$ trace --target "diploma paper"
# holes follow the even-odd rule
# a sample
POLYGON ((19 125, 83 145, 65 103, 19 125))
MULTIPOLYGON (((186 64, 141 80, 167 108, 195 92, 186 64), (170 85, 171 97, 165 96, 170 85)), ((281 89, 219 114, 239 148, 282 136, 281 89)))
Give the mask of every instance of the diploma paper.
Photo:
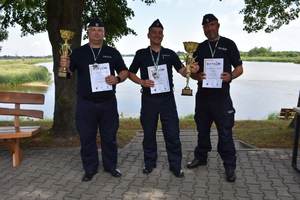
POLYGON ((94 64, 90 64, 89 67, 90 76, 91 86, 92 92, 96 92, 107 91, 112 90, 112 85, 107 84, 105 80, 106 77, 110 75, 110 70, 109 63, 105 63, 101 64, 96 63, 94 64))
POLYGON ((151 92, 151 94, 154 94, 168 92, 170 91, 169 79, 168 76, 167 67, 164 63, 164 65, 158 65, 156 71, 155 66, 152 66, 148 67, 148 71, 149 79, 153 81, 154 81, 154 87, 152 87, 150 88, 151 92))
POLYGON ((223 59, 221 58, 217 58, 219 59, 204 59, 204 72, 206 75, 206 79, 203 80, 202 87, 207 88, 222 88, 222 82, 221 75, 223 72, 223 59))

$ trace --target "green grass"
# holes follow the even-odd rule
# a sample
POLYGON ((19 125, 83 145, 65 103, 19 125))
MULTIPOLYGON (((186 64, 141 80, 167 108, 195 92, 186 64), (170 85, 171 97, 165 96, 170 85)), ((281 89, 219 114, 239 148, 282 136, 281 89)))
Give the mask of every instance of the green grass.
MULTIPOLYGON (((260 148, 292 148, 293 144, 294 129, 288 127, 291 121, 289 120, 269 120, 251 121, 248 120, 244 121, 236 121, 235 126, 233 131, 236 138, 260 148)), ((51 131, 52 121, 50 120, 43 120, 39 121, 24 121, 20 124, 31 125, 42 125, 42 132, 33 138, 22 140, 22 144, 25 146, 34 147, 55 147, 78 146, 80 145, 79 138, 77 134, 73 136, 61 137, 57 136, 60 134, 53 135, 51 131)), ((118 132, 118 143, 120 147, 125 147, 136 134, 138 130, 142 130, 139 118, 120 118, 120 126, 118 132)), ((180 129, 196 129, 194 120, 189 117, 185 119, 181 117, 180 122, 180 129)), ((12 122, 5 122, 1 121, 0 126, 12 125, 12 122)), ((159 123, 159 128, 161 127, 159 123)))
POLYGON ((234 130, 235 137, 241 140, 260 148, 292 148, 293 144, 294 128, 289 128, 290 120, 263 120, 261 121, 237 121, 234 130))
POLYGON ((38 59, 34 61, 31 59, 24 62, 25 61, 15 60, 0 60, 0 84, 3 85, 14 85, 12 86, 23 84, 25 83, 40 82, 47 84, 49 83, 51 79, 51 75, 48 71, 46 67, 36 66, 32 63, 40 61, 38 59))

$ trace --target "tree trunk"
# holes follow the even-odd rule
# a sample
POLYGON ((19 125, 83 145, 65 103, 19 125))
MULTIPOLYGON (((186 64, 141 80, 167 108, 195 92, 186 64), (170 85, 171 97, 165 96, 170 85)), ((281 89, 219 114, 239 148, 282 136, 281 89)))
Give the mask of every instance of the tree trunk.
POLYGON ((50 42, 52 46, 53 60, 53 66, 55 89, 55 99, 53 125, 52 129, 55 134, 64 135, 72 135, 76 134, 75 121, 76 90, 76 77, 74 76, 70 79, 65 79, 57 77, 59 65, 59 61, 60 53, 59 55, 60 44, 64 42, 61 40, 59 29, 66 29, 74 31, 75 33, 74 37, 71 41, 72 45, 71 47, 72 49, 80 46, 81 42, 82 30, 82 15, 84 4, 84 0, 58 0, 48 0, 46 6, 47 20, 47 29, 49 37, 50 42))

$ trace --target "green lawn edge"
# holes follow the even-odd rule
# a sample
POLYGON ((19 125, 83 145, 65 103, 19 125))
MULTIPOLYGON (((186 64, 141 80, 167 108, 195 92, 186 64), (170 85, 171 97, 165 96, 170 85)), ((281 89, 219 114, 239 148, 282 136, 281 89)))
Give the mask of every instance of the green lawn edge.
MULTIPOLYGON (((235 122, 235 125, 233 129, 234 138, 241 140, 258 148, 292 148, 294 139, 294 129, 289 127, 291 120, 240 120, 235 122)), ((27 125, 40 125, 42 128, 42 132, 32 138, 22 140, 22 145, 26 147, 53 147, 80 146, 78 134, 75 134, 71 136, 62 136, 58 133, 54 135, 51 130, 52 120, 27 121, 25 120, 20 124, 27 125)), ((118 136, 118 143, 119 147, 123 147, 130 142, 133 137, 136 136, 137 131, 142 129, 139 118, 121 118, 117 138, 118 136)), ((180 118, 180 129, 192 129, 197 130, 193 119, 187 118, 180 118)), ((0 121, 0 126, 5 126, 12 125, 12 121, 0 121)), ((161 128, 160 123, 158 128, 161 128)))

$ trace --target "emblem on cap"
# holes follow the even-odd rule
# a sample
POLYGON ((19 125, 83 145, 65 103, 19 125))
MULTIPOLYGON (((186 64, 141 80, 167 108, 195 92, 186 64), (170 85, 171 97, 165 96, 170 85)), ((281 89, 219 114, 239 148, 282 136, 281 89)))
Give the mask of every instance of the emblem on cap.
POLYGON ((104 23, 100 20, 102 19, 96 18, 92 18, 94 19, 91 19, 88 25, 88 27, 104 27, 104 23))

